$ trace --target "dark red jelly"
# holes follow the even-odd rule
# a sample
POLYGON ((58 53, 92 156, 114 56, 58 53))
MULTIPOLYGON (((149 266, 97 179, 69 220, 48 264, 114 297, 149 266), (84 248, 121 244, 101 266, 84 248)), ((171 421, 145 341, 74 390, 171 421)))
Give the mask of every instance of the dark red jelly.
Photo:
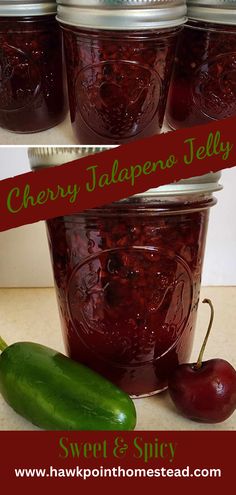
POLYGON ((145 31, 141 32, 92 30, 88 31, 62 24, 64 39, 71 119, 78 141, 82 144, 118 144, 159 133, 162 126, 174 57, 177 38, 180 28, 145 31))
POLYGON ((65 115, 64 86, 62 60, 62 46, 60 30, 53 14, 45 16, 21 17, 0 17, 0 126, 11 131, 22 133, 41 131, 56 125, 62 120, 65 115))
POLYGON ((174 129, 193 126, 206 123, 212 120, 219 120, 236 115, 236 27, 231 25, 225 25, 195 21, 189 22, 180 34, 173 75, 171 83, 167 107, 167 120, 170 126, 174 129))
POLYGON ((214 200, 210 199, 190 204, 185 197, 185 202, 141 205, 113 205, 72 216, 56 218, 47 222, 49 240, 59 307, 67 351, 72 358, 86 364, 118 385, 132 396, 150 395, 164 389, 167 385, 167 377, 176 365, 189 359, 191 350, 197 311, 209 209, 214 200))

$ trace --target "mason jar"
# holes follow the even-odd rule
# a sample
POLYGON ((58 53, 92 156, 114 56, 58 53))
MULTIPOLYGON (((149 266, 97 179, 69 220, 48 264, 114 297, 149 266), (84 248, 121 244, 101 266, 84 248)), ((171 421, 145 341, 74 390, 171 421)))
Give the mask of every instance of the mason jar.
POLYGON ((171 82, 166 115, 169 126, 173 129, 183 128, 206 123, 236 115, 236 0, 187 0, 189 20, 180 34, 173 74, 171 82))
POLYGON ((9 0, 0 2, 0 126, 10 131, 21 133, 29 133, 41 131, 52 127, 61 122, 65 115, 64 85, 62 59, 62 43, 60 29, 55 18, 56 10, 56 1, 50 0, 9 0))
MULTIPOLYGON (((66 350, 70 357, 88 366, 106 377, 132 396, 139 397, 156 394, 166 388, 168 378, 175 367, 189 359, 195 330, 208 221, 210 208, 216 203, 213 192, 219 190, 219 174, 211 174, 160 187, 126 199, 71 215, 47 220, 47 230, 59 309, 66 350)), ((62 149, 29 149, 30 166, 35 170, 44 166, 58 165, 94 152, 99 149, 86 147, 62 149)))
POLYGON ((63 31, 71 120, 78 144, 119 144, 159 133, 162 126, 174 57, 177 38, 183 24, 186 20, 186 0, 101 0, 91 0, 87 3, 83 0, 57 0, 58 4, 57 18, 63 31))

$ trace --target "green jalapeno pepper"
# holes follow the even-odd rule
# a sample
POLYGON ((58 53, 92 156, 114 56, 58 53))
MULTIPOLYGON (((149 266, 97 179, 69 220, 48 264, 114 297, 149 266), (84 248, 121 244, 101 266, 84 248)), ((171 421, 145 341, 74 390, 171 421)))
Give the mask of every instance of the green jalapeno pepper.
POLYGON ((97 373, 50 348, 35 343, 25 342, 15 343, 9 346, 0 337, 0 348, 2 352, 0 356, 0 392, 8 404, 18 413, 42 429, 51 430, 130 430, 134 429, 136 422, 136 413, 134 405, 129 396, 97 373))

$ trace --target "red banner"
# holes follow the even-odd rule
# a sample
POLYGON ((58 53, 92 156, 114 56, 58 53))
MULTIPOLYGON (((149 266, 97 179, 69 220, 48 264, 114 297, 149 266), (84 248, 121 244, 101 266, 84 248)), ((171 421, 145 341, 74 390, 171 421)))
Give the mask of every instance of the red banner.
POLYGON ((112 487, 116 486, 118 491, 125 486, 131 489, 151 486, 157 490, 163 489, 163 493, 170 493, 170 489, 191 493, 195 493, 203 488, 203 493, 211 489, 215 495, 219 494, 229 486, 233 492, 235 463, 234 446, 236 438, 236 432, 178 432, 174 431, 162 432, 157 431, 113 432, 27 432, 0 432, 1 450, 1 459, 0 470, 1 488, 8 488, 8 493, 11 493, 10 487, 29 493, 36 488, 41 491, 51 487, 64 491, 65 487, 77 486, 78 491, 82 486, 86 494, 90 488, 112 487))
POLYGON ((36 173, 25 174, 9 179, 0 182, 0 231, 45 219, 73 213, 124 198, 151 188, 183 179, 208 173, 235 166, 236 162, 236 137, 235 133, 236 121, 235 117, 206 125, 185 129, 156 136, 128 144, 57 167, 42 170, 36 173))

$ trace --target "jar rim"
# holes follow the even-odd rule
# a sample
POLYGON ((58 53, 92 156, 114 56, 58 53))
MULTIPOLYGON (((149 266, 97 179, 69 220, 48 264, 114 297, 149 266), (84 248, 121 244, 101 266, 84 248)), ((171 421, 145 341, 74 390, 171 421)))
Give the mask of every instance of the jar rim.
POLYGON ((84 0, 57 0, 58 7, 57 10, 57 18, 61 23, 87 29, 121 30, 124 31, 128 30, 161 29, 175 27, 182 25, 187 21, 186 15, 187 11, 186 0, 91 0, 88 7, 88 2, 84 0))
POLYGON ((182 196, 173 196, 169 195, 165 197, 155 197, 148 198, 143 195, 142 197, 132 196, 121 201, 116 201, 112 203, 107 203, 103 205, 80 211, 71 215, 66 215, 62 217, 56 217, 64 220, 66 217, 68 222, 70 218, 73 218, 73 222, 78 221, 85 215, 91 217, 99 215, 100 216, 114 216, 116 219, 118 214, 122 216, 143 215, 158 216, 163 215, 167 216, 176 215, 181 215, 185 212, 191 214, 200 211, 207 210, 217 204, 217 198, 211 194, 207 193, 208 194, 200 194, 193 196, 186 194, 182 196))
POLYGON ((55 15, 57 10, 56 4, 56 0, 12 0, 0 0, 0 17, 27 17, 36 16, 51 15, 55 15))
MULTIPOLYGON (((222 190, 223 186, 216 181, 208 182, 201 182, 201 177, 195 177, 190 179, 184 179, 175 183, 170 184, 146 191, 146 192, 135 195, 135 197, 145 197, 149 198, 164 197, 168 197, 189 195, 193 196, 216 192, 222 190)), ((205 180, 210 174, 202 176, 205 180)))
POLYGON ((235 31, 236 23, 235 26, 232 23, 230 26, 224 23, 219 23, 208 21, 198 20, 190 18, 189 19, 185 27, 185 28, 206 32, 211 32, 215 33, 218 29, 220 34, 225 34, 229 35, 230 34, 235 35, 235 31))

